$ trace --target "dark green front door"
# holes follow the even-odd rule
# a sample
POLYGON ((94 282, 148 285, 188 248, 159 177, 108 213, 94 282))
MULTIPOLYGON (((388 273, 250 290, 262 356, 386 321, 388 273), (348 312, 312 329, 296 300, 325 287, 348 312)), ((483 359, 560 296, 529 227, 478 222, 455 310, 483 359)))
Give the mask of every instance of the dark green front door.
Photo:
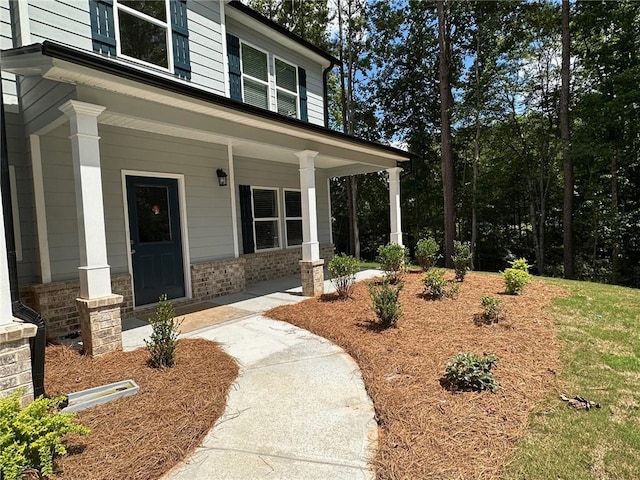
POLYGON ((126 178, 134 290, 135 305, 143 305, 157 302, 161 294, 166 294, 169 299, 185 297, 183 258, 179 208, 178 185, 176 179, 128 176, 126 178))

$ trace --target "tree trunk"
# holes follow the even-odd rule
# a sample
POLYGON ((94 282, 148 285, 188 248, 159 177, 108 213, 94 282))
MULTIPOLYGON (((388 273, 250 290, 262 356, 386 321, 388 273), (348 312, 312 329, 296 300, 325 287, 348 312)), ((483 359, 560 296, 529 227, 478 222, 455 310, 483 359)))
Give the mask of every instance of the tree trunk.
POLYGON ((564 274, 565 278, 574 278, 574 252, 573 229, 573 202, 574 180, 573 162, 571 157, 570 146, 569 98, 570 94, 570 42, 569 19, 569 0, 562 0, 562 57, 561 80, 562 80, 560 106, 560 125, 562 144, 563 170, 564 178, 563 219, 563 252, 564 274))
MULTIPOLYGON (((351 0, 347 0, 348 16, 347 22, 348 26, 346 33, 344 28, 343 7, 342 0, 337 0, 337 7, 338 26, 339 40, 339 57, 342 63, 340 67, 341 105, 343 132, 353 136, 352 108, 352 102, 353 54, 351 45, 351 41, 345 42, 345 35, 351 35, 351 13, 352 9, 351 0), (347 52, 348 62, 344 62, 345 54, 345 43, 347 44, 347 52)), ((347 181, 348 219, 349 229, 349 253, 360 260, 360 248, 359 233, 357 213, 357 185, 355 176, 348 176, 347 181)))
POLYGON ((474 151, 473 165, 472 188, 471 237, 471 252, 470 269, 474 271, 477 245, 477 182, 479 170, 480 152, 480 103, 481 93, 480 76, 481 44, 481 23, 476 17, 476 51, 475 74, 475 85, 476 89, 475 96, 475 128, 474 151))
POLYGON ((444 209, 445 243, 445 265, 449 268, 453 267, 452 255, 455 232, 454 171, 452 148, 451 123, 451 101, 452 95, 450 81, 449 61, 450 55, 450 30, 448 5, 446 0, 437 0, 439 48, 439 70, 441 110, 441 145, 444 209))
POLYGON ((613 237, 612 260, 612 272, 610 282, 616 285, 619 281, 619 275, 621 267, 620 260, 620 231, 619 210, 618 187, 618 176, 617 153, 612 154, 610 170, 611 176, 611 196, 613 223, 613 237))

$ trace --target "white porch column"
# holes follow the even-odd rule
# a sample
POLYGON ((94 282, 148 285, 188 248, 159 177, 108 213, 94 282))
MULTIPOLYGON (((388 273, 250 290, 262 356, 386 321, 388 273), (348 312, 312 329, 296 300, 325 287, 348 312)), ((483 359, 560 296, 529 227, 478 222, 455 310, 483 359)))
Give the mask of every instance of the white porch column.
POLYGON ((84 299, 92 299, 112 295, 111 286, 110 268, 107 262, 107 256, 100 160, 99 142, 97 118, 107 107, 70 100, 58 108, 70 119, 71 141, 75 183, 76 203, 80 253, 80 296, 84 299))
POLYGON ((0 325, 11 324, 13 321, 11 302, 11 296, 8 269, 8 262, 4 224, 4 215, 2 203, 0 201, 0 325))
POLYGON ((396 244, 403 245, 402 239, 401 216, 400 191, 400 174, 403 168, 397 167, 387 169, 389 176, 390 228, 390 242, 396 244))
POLYGON ((319 155, 317 151, 306 150, 295 153, 299 157, 300 168, 300 181, 303 231, 302 258, 300 262, 302 286, 302 292, 304 296, 314 296, 323 294, 324 280, 324 274, 323 270, 324 260, 320 259, 319 251, 315 178, 315 157, 319 155))
POLYGON ((314 161, 319 152, 309 150, 305 150, 296 153, 299 159, 300 169, 300 180, 302 211, 303 232, 302 255, 302 261, 315 261, 320 259, 319 254, 319 248, 317 222, 317 215, 315 177, 315 170, 314 161))

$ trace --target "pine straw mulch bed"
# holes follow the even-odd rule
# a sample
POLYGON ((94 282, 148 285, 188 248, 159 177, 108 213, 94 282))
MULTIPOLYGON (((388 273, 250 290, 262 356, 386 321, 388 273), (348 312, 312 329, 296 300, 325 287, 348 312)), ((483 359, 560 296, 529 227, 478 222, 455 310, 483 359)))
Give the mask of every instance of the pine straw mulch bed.
POLYGON ((228 391, 239 371, 236 362, 214 342, 198 339, 183 339, 178 342, 175 367, 165 369, 153 369, 147 363, 149 357, 145 347, 131 352, 118 352, 95 358, 81 355, 71 348, 62 346, 49 346, 46 350, 46 392, 51 395, 72 392, 131 378, 141 387, 137 394, 78 412, 75 421, 91 428, 89 436, 68 435, 67 440, 69 455, 57 460, 54 480, 81 479, 102 480, 125 479, 138 480, 157 479, 182 460, 197 446, 224 411, 228 391))
POLYGON ((462 283, 458 298, 435 301, 422 298, 422 274, 414 273, 407 275, 400 299, 404 315, 395 328, 379 331, 371 324, 376 318, 371 310, 366 281, 357 285, 352 299, 343 301, 331 294, 295 305, 279 307, 266 313, 272 318, 289 322, 331 340, 347 351, 360 366, 367 390, 374 404, 380 429, 378 451, 373 463, 379 480, 499 478, 503 467, 515 443, 525 432, 530 412, 554 390, 556 372, 559 368, 558 348, 553 322, 546 310, 554 297, 566 295, 563 289, 535 279, 518 297, 505 295, 502 276, 470 272, 462 283), (450 393, 439 384, 447 362, 455 354, 464 351, 477 353, 494 352, 500 359, 494 370, 500 387, 496 393, 450 393), (474 315, 482 311, 480 301, 485 294, 502 299, 508 318, 492 326, 474 324, 474 315))

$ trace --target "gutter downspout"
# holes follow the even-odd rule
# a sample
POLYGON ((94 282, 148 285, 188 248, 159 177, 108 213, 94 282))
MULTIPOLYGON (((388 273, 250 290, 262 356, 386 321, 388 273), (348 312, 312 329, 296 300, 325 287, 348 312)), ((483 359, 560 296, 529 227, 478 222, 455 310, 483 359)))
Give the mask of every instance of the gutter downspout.
MULTIPOLYGON (((13 316, 37 326, 36 336, 30 339, 31 362, 34 393, 34 399, 44 394, 44 374, 46 335, 44 319, 36 312, 20 302, 19 297, 18 277, 14 230, 9 177, 7 141, 5 115, 1 81, 0 84, 0 120, 1 124, 0 177, 2 192, 2 202, 4 214, 4 225, 6 236, 6 248, 8 264, 10 289, 13 316)), ((4 249, 0 245, 0 252, 4 249)))
POLYGON ((324 117, 324 124, 325 128, 329 128, 329 113, 328 98, 328 94, 327 83, 328 75, 331 71, 337 64, 332 60, 327 68, 323 70, 323 95, 324 117))

